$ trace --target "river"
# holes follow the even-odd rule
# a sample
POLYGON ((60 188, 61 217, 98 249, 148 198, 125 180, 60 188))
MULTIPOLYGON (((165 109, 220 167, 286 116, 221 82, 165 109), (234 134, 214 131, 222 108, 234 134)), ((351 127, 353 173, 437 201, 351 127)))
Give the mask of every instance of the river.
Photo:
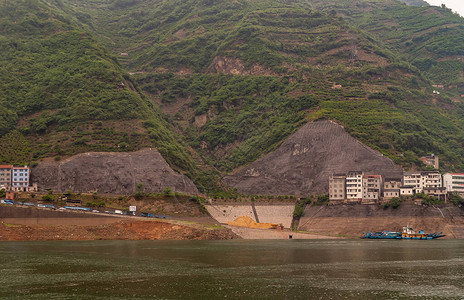
POLYGON ((106 241, 66 242, 58 241, 36 242, 0 242, 0 297, 20 299, 257 299, 464 299, 464 240, 407 241, 343 240, 285 240, 269 241, 233 240, 229 241, 106 241))

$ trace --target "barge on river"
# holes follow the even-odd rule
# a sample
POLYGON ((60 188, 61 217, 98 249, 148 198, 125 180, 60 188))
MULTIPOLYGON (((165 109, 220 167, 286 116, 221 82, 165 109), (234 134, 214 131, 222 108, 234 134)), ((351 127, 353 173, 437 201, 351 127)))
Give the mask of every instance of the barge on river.
POLYGON ((360 237, 366 239, 404 239, 425 240, 429 240, 438 238, 443 237, 442 232, 438 233, 437 232, 431 233, 425 233, 422 231, 417 232, 412 228, 408 226, 403 227, 403 232, 393 232, 389 231, 375 232, 364 232, 364 235, 360 237))

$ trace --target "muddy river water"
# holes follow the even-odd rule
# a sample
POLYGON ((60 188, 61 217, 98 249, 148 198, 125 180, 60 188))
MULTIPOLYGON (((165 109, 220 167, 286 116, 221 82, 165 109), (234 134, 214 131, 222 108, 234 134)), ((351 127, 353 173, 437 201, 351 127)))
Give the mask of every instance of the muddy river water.
POLYGON ((29 299, 420 299, 464 299, 464 240, 404 241, 330 240, 280 240, 272 241, 234 240, 230 241, 161 241, 9 242, 0 242, 0 298, 29 299))

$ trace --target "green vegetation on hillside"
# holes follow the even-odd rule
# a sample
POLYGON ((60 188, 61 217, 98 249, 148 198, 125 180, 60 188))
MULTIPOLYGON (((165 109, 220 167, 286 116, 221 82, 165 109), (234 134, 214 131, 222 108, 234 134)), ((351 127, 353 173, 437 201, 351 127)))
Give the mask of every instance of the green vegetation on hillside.
POLYGON ((308 109, 315 108, 318 104, 316 97, 309 95, 302 95, 292 97, 286 94, 295 88, 288 77, 213 75, 197 75, 178 77, 172 74, 137 75, 136 79, 139 85, 152 95, 160 95, 160 101, 168 104, 180 98, 191 98, 189 105, 195 112, 190 116, 181 112, 173 116, 172 122, 179 124, 188 123, 184 130, 187 139, 194 148, 215 152, 222 156, 223 147, 228 147, 227 145, 239 143, 231 152, 227 151, 226 157, 216 157, 215 166, 228 170, 255 160, 263 153, 269 152, 286 137, 297 129, 304 119, 308 109), (203 125, 194 124, 195 117, 202 117, 209 120, 203 125))
POLYGON ((446 8, 427 7, 421 0, 404 0, 412 7, 395 0, 298 0, 294 1, 272 0, 211 1, 207 0, 166 1, 158 0, 5 0, 0 2, 0 46, 3 51, 0 60, 0 138, 0 162, 25 163, 47 157, 62 157, 88 151, 131 151, 154 145, 174 169, 191 177, 203 192, 223 189, 218 171, 227 172, 253 161, 274 149, 305 122, 323 118, 332 119, 344 125, 348 132, 405 167, 420 168, 419 156, 432 153, 439 155, 443 167, 452 170, 464 170, 464 108, 460 94, 464 94, 464 34, 464 20, 446 8), (441 94, 431 92, 438 88, 441 94))
POLYGON ((446 89, 442 91, 457 99, 464 93, 464 75, 462 71, 464 67, 462 60, 464 53, 464 19, 445 7, 430 7, 426 5, 417 5, 423 7, 412 7, 401 5, 392 1, 364 0, 360 1, 342 0, 333 1, 311 0, 315 7, 328 11, 334 10, 345 17, 348 22, 357 26, 382 42, 383 46, 396 52, 406 60, 420 69, 423 75, 436 85, 444 85, 446 89))
POLYGON ((205 184, 203 172, 196 167, 191 154, 182 144, 182 140, 173 133, 171 127, 162 117, 154 106, 139 93, 129 77, 116 60, 94 37, 72 21, 72 17, 66 16, 58 4, 65 5, 60 1, 35 1, 19 0, 0 2, 0 46, 2 53, 0 60, 0 112, 3 117, 0 122, 0 162, 22 164, 50 156, 71 155, 88 151, 133 151, 145 146, 156 146, 165 159, 178 171, 184 172, 198 182, 200 189, 211 188, 214 184, 205 184))

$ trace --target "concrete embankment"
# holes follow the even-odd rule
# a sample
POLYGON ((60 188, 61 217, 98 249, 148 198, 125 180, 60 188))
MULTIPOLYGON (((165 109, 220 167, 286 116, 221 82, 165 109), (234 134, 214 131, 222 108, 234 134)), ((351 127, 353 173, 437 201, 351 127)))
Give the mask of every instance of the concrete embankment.
POLYGON ((216 204, 212 205, 204 205, 212 217, 222 224, 232 221, 241 216, 247 216, 257 222, 264 223, 282 224, 286 228, 290 228, 292 221, 294 208, 294 204, 216 204))
POLYGON ((459 239, 464 239, 464 209, 452 205, 434 206, 436 207, 415 205, 411 203, 403 203, 399 208, 395 209, 390 208, 384 209, 377 205, 351 205, 329 206, 315 206, 306 208, 303 216, 300 220, 298 229, 313 233, 322 234, 335 234, 350 237, 357 237, 361 236, 363 232, 372 231, 401 231, 402 227, 408 225, 418 230, 423 230, 426 232, 442 232, 447 236, 444 238, 459 239))

